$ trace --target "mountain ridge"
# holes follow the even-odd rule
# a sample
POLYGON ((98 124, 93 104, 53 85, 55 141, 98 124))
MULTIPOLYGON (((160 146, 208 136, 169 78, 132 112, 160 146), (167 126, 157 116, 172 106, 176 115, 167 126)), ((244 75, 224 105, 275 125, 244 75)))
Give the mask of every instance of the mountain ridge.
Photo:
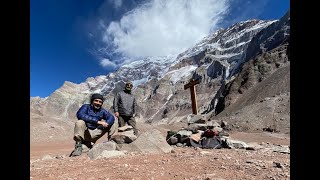
MULTIPOLYGON (((46 98, 30 97, 30 117, 31 125, 36 127, 39 123, 43 125, 49 121, 56 122, 56 127, 68 124, 64 129, 73 128, 71 122, 76 120, 75 113, 82 104, 88 101, 91 93, 98 92, 103 94, 106 100, 103 106, 108 109, 112 109, 112 100, 115 94, 121 90, 125 81, 130 80, 134 82, 134 88, 133 92, 138 99, 139 111, 137 115, 137 120, 143 123, 166 123, 185 122, 186 118, 191 112, 190 92, 182 88, 191 78, 200 79, 201 83, 196 86, 199 114, 208 115, 213 119, 230 121, 230 127, 239 130, 261 130, 270 126, 271 121, 275 121, 270 114, 263 114, 267 117, 258 125, 254 124, 262 119, 255 116, 248 119, 244 117, 233 115, 237 112, 261 101, 266 103, 265 98, 277 99, 280 95, 289 102, 290 93, 289 82, 290 60, 288 50, 290 34, 290 16, 289 12, 279 20, 249 20, 237 23, 228 28, 219 30, 209 35, 194 46, 174 57, 149 57, 123 66, 115 72, 105 75, 87 78, 85 82, 78 84, 67 81, 58 89, 46 98), (275 83, 274 87, 284 86, 281 91, 259 96, 259 86, 268 80, 275 83), (273 73, 282 74, 285 80, 280 82, 281 77, 273 73), (241 122, 235 122, 231 118, 239 118, 241 122), (255 96, 263 99, 249 100, 255 96), (239 107, 232 109, 231 105, 239 107)), ((288 132, 290 127, 289 104, 285 102, 284 115, 278 115, 278 125, 273 125, 274 130, 288 132)), ((281 104, 276 101, 263 108, 277 107, 281 104)), ((45 126, 49 129, 56 129, 49 126, 45 126)))

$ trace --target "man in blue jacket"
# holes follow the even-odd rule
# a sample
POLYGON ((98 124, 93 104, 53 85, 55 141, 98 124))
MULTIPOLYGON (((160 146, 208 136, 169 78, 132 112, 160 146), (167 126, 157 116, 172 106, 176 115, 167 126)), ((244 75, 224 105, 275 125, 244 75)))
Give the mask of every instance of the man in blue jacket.
POLYGON ((73 151, 69 156, 78 156, 82 154, 82 144, 84 144, 90 148, 91 148, 93 144, 107 132, 108 132, 108 139, 110 136, 110 132, 111 128, 114 123, 115 119, 113 115, 108 111, 102 107, 104 99, 102 95, 96 93, 91 96, 90 104, 83 104, 77 112, 76 115, 78 119, 75 124, 74 133, 75 147, 73 151))

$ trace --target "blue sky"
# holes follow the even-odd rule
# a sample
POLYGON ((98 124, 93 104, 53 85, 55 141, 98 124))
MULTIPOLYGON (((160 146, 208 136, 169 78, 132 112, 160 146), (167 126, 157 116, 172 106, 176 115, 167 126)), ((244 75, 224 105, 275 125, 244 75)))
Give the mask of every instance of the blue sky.
POLYGON ((30 96, 46 97, 50 95, 67 81, 79 84, 88 78, 107 74, 115 70, 120 66, 141 57, 152 56, 163 56, 175 54, 182 52, 205 36, 219 28, 225 28, 239 21, 251 19, 278 19, 288 11, 290 6, 290 0, 161 0, 34 0, 30 0, 30 96))

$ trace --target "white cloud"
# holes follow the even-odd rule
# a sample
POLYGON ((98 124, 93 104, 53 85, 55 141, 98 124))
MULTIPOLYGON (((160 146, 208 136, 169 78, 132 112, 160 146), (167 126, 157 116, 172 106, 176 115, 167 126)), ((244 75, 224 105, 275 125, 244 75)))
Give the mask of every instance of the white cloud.
MULTIPOLYGON (((108 48, 113 47, 113 53, 118 53, 128 57, 161 56, 172 55, 182 52, 199 41, 200 39, 209 34, 210 30, 215 28, 223 18, 229 7, 228 0, 152 0, 147 3, 143 4, 124 15, 119 21, 115 21, 105 24, 102 40, 104 42, 103 46, 108 48)), ((99 27, 103 27, 101 23, 99 27)))
POLYGON ((113 4, 114 8, 117 9, 121 7, 123 2, 121 1, 123 0, 109 0, 109 2, 113 4))
POLYGON ((116 64, 108 59, 104 58, 105 59, 100 60, 100 65, 106 68, 115 68, 116 66, 116 64))

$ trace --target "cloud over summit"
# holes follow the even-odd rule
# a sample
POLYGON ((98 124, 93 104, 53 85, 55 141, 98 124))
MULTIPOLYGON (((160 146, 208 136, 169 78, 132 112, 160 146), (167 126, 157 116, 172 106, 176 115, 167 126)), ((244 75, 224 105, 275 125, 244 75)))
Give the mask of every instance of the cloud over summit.
POLYGON ((195 43, 208 34, 210 30, 216 26, 223 17, 223 15, 227 12, 228 6, 227 0, 152 0, 143 4, 123 15, 119 21, 113 21, 108 23, 104 22, 103 37, 102 37, 105 47, 112 47, 112 52, 128 57, 162 56, 176 54, 181 52, 195 43))

